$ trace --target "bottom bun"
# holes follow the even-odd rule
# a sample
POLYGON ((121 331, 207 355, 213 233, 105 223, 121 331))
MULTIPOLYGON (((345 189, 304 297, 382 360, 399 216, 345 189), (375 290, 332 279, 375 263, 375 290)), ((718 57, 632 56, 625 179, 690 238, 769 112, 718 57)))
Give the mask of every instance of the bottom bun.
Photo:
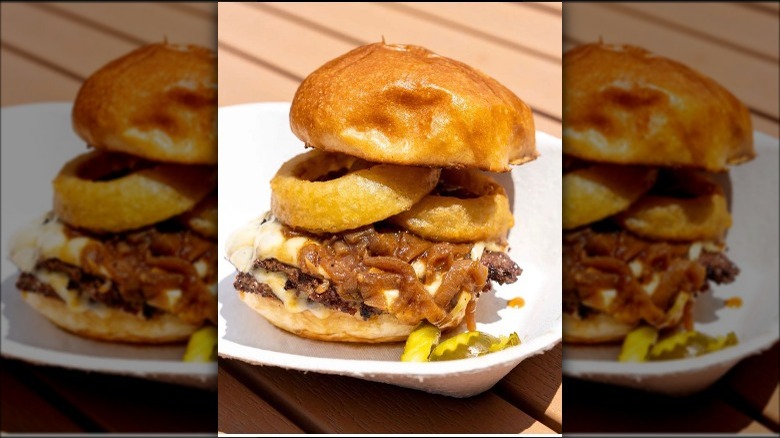
POLYGON ((61 300, 35 293, 21 292, 23 300, 58 326, 68 331, 84 337, 104 341, 153 344, 178 342, 187 340, 192 333, 200 327, 186 323, 177 317, 169 313, 157 315, 149 319, 145 319, 121 310, 109 308, 99 314, 92 311, 73 311, 61 300))
POLYGON ((591 344, 615 342, 622 341, 629 332, 635 328, 638 324, 630 324, 622 323, 610 316, 602 313, 594 314, 583 319, 564 312, 563 319, 563 341, 567 343, 574 343, 591 344))
MULTIPOLYGON (((281 301, 253 293, 249 293, 239 290, 238 293, 241 300, 254 310, 259 313, 275 326, 302 337, 318 340, 329 341, 371 343, 377 343, 405 341, 416 325, 409 325, 401 322, 395 316, 388 314, 381 314, 373 316, 366 320, 357 314, 353 315, 338 311, 330 311, 327 317, 321 319, 309 311, 294 313, 287 311, 281 301)), ((465 316, 465 305, 470 299, 470 294, 462 294, 466 302, 456 308, 460 310, 451 315, 441 329, 453 328, 459 325, 465 316)))

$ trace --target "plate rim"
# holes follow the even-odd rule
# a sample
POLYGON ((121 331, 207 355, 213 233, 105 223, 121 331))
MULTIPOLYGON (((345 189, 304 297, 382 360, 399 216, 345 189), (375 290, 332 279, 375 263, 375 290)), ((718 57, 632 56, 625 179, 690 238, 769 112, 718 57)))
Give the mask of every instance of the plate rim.
MULTIPOLYGON (((553 322, 553 327, 516 347, 480 357, 449 361, 421 363, 366 359, 327 358, 280 352, 241 344, 224 338, 225 333, 219 329, 218 355, 222 357, 244 361, 255 366, 273 366, 296 370, 353 376, 359 377, 376 375, 389 376, 411 376, 417 378, 436 377, 477 373, 504 366, 514 367, 527 358, 547 352, 562 341, 562 313, 553 322), (358 369, 354 368, 356 364, 363 365, 358 369)), ((277 111, 282 109, 289 111, 290 102, 272 101, 270 102, 252 102, 218 107, 218 117, 226 117, 227 113, 237 111, 277 111)), ((552 143, 551 147, 562 151, 562 139, 540 130, 535 130, 536 139, 552 143)), ((234 270, 218 280, 218 285, 236 274, 234 270)), ((220 312, 224 303, 219 300, 220 312)))

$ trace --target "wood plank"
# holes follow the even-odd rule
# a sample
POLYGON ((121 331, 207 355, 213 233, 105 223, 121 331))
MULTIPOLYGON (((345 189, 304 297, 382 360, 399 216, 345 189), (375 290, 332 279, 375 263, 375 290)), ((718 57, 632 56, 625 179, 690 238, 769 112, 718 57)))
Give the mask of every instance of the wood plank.
POLYGON ((563 10, 563 2, 513 2, 517 6, 526 6, 531 5, 538 8, 547 10, 561 14, 563 10))
POLYGON ((773 425, 775 431, 780 431, 780 386, 778 382, 778 364, 780 364, 780 343, 774 345, 774 347, 759 355, 749 357, 741 362, 729 372, 723 380, 729 391, 729 399, 739 407, 744 407, 749 414, 759 415, 764 418, 767 423, 773 425))
POLYGON ((745 2, 740 4, 758 9, 772 13, 776 16, 780 16, 780 3, 776 2, 777 1, 771 2, 763 1, 765 2, 745 2))
POLYGON ((109 61, 125 54, 138 47, 138 44, 131 43, 121 38, 88 27, 29 4, 11 3, 3 3, 0 25, 3 42, 39 58, 44 59, 54 65, 82 78, 82 80, 109 61), (43 27, 40 23, 47 23, 43 27), (87 47, 84 42, 89 42, 87 47))
POLYGON ((195 44, 216 50, 216 20, 203 16, 189 14, 178 9, 168 8, 163 5, 154 3, 91 3, 55 3, 45 5, 52 10, 57 11, 67 17, 80 21, 89 26, 94 26, 98 28, 107 28, 118 34, 130 36, 135 40, 139 40, 148 44, 166 40, 172 43, 195 44))
POLYGON ((6 359, 3 359, 0 369, 0 402, 2 417, 0 429, 4 433, 72 433, 85 432, 85 429, 70 418, 58 407, 54 405, 25 383, 29 374, 25 369, 32 365, 6 359))
POLYGON ((391 434, 408 433, 553 433, 550 429, 491 392, 487 392, 467 399, 452 398, 399 387, 340 376, 301 372, 272 367, 253 366, 239 361, 224 360, 222 365, 254 392, 261 395, 308 433, 387 433, 391 434))
POLYGON ((563 385, 567 388, 564 433, 616 433, 620 434, 633 433, 770 433, 771 431, 753 418, 743 413, 724 401, 718 388, 714 387, 688 397, 672 397, 591 382, 570 378, 564 378, 563 385))
POLYGON ((174 4, 172 3, 168 5, 192 10, 207 14, 215 18, 217 17, 217 2, 177 2, 174 4))
POLYGON ((423 14, 425 18, 442 21, 454 29, 472 33, 522 50, 552 59, 561 60, 561 33, 552 30, 561 28, 561 17, 552 15, 534 8, 518 8, 506 3, 446 2, 404 2, 399 4, 408 10, 423 14))
POLYGON ((557 433, 561 433, 563 424, 561 364, 562 358, 562 344, 560 343, 555 347, 543 355, 533 357, 525 360, 498 383, 495 389, 501 396, 533 417, 538 419, 557 433))
POLYGON ((81 84, 79 80, 46 67, 3 47, 0 53, 2 60, 0 74, 0 88, 2 92, 0 99, 0 106, 17 105, 36 102, 73 101, 81 84))
POLYGON ((282 101, 287 102, 291 101, 298 86, 299 82, 260 65, 247 60, 228 51, 221 49, 218 54, 218 105, 222 106, 258 102, 282 101))
POLYGON ((33 373, 37 378, 71 406, 79 411, 109 432, 138 433, 144 432, 153 433, 213 433, 217 424, 217 392, 129 377, 54 368, 36 368, 33 373))
MULTIPOLYGON (((536 110, 560 119, 561 111, 561 87, 562 73, 560 64, 532 56, 426 20, 375 4, 357 3, 309 3, 303 4, 269 3, 258 5, 230 5, 238 11, 244 12, 244 18, 253 28, 245 29, 243 37, 252 39, 242 43, 257 46, 256 41, 268 40, 271 36, 257 28, 265 29, 282 18, 268 11, 275 9, 298 17, 302 20, 329 28, 366 43, 378 41, 384 36, 386 41, 394 43, 407 43, 421 45, 441 54, 469 64, 492 76, 512 90, 536 110), (256 26, 260 21, 265 25, 256 26)), ((311 69, 301 70, 300 65, 304 63, 313 64, 308 53, 315 50, 321 63, 345 52, 333 53, 334 43, 326 41, 334 38, 328 34, 311 35, 310 26, 288 20, 273 28, 281 28, 281 34, 273 34, 273 41, 281 43, 254 48, 255 52, 263 51, 267 58, 295 69, 298 74, 307 75, 311 69), (281 45, 286 47, 282 54, 275 55, 270 52, 279 53, 281 45)), ((239 44, 236 40, 231 38, 230 44, 239 44)), ((559 33, 560 29, 551 29, 551 32, 559 33)))
POLYGON ((286 433, 302 433, 303 431, 257 395, 253 393, 221 366, 218 372, 219 397, 218 404, 218 430, 225 433, 261 433, 266 434, 271 433, 275 434, 286 433))
POLYGON ((662 27, 670 26, 695 36, 707 39, 722 45, 726 45, 741 51, 753 53, 775 61, 780 57, 780 22, 777 18, 753 9, 745 8, 733 3, 659 3, 650 4, 642 3, 624 3, 610 5, 615 9, 628 11, 654 21, 662 27))
POLYGON ((711 77, 733 93, 751 108, 774 119, 780 119, 780 64, 759 59, 744 52, 739 52, 710 41, 688 35, 672 28, 664 28, 662 32, 656 24, 614 10, 603 4, 591 4, 569 3, 567 7, 567 24, 564 30, 566 36, 581 42, 597 41, 601 38, 606 42, 635 44, 661 55, 677 60, 711 77))

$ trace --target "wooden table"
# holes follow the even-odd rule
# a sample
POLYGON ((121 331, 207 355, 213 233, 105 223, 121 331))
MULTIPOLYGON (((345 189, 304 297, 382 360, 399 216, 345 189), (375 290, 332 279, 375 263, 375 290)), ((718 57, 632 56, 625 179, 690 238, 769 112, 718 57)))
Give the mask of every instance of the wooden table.
MULTIPOLYGON (((216 4, 169 5, 149 4, 4 4, 0 5, 2 66, 2 107, 36 102, 73 101, 82 81, 102 65, 144 44, 163 40, 166 36, 170 42, 193 43, 216 48, 216 4)), ((31 365, 22 361, 3 359, 0 369, 0 431, 5 432, 132 432, 161 432, 214 433, 217 423, 216 392, 138 379, 31 365)), ((40 175, 50 179, 55 175, 40 175)), ((2 257, 7 257, 4 247, 2 257)))
MULTIPOLYGON (((219 4, 219 106, 268 101, 290 101, 300 81, 323 63, 362 44, 380 41, 421 45, 439 53, 473 65, 502 82, 534 108, 537 129, 561 137, 561 4, 409 4, 284 4, 280 3, 238 4, 219 4)), ((224 432, 431 433, 521 432, 560 433, 562 420, 561 345, 545 354, 526 360, 488 392, 468 399, 457 399, 345 377, 291 371, 273 367, 258 367, 231 360, 219 360, 219 430, 224 432)))
MULTIPOLYGON (((710 76, 730 90, 751 109, 754 129, 778 138, 780 132, 780 78, 778 62, 780 51, 780 4, 776 3, 710 4, 587 4, 567 3, 565 7, 564 38, 564 51, 582 43, 596 41, 600 38, 609 43, 626 43, 638 45, 657 53, 680 61, 710 76)), ((773 349, 743 361, 713 387, 702 393, 689 398, 673 399, 567 378, 563 378, 567 388, 565 432, 714 432, 777 433, 780 428, 780 390, 778 384, 779 348, 776 344, 773 349)))

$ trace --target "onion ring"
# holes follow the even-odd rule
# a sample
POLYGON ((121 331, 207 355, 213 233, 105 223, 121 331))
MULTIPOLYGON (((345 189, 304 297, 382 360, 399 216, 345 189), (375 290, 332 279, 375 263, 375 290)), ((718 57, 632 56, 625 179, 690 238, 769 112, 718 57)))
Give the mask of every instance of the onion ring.
POLYGON ((218 217, 217 205, 218 205, 216 191, 207 196, 192 209, 181 215, 181 221, 190 229, 208 238, 217 238, 217 215, 218 217))
POLYGON ((616 165, 599 164, 566 173, 563 177, 563 229, 571 229, 607 218, 626 209, 652 187, 657 177, 657 170, 652 168, 616 165))
POLYGON ((391 218, 391 222, 424 238, 436 241, 459 242, 471 242, 483 240, 498 240, 506 237, 507 232, 515 224, 506 193, 503 187, 489 176, 475 169, 458 170, 454 169, 444 169, 441 174, 441 182, 449 186, 463 189, 478 197, 465 199, 451 196, 443 196, 439 194, 429 194, 409 210, 391 218))
POLYGON ((78 156, 65 164, 53 182, 54 194, 54 210, 59 218, 70 225, 98 232, 119 232, 135 229, 171 218, 192 208, 213 189, 216 182, 216 169, 212 166, 203 166, 153 163, 122 154, 93 151, 78 156))
POLYGON ((369 163, 352 156, 314 150, 295 157, 284 164, 271 181, 271 211, 284 224, 316 233, 337 232, 353 229, 379 221, 409 209, 436 186, 441 169, 369 163), (327 179, 335 174, 337 178, 327 179))
POLYGON ((720 185, 714 180, 713 175, 699 171, 680 169, 666 171, 660 176, 653 195, 642 198, 617 218, 618 223, 624 228, 638 235, 648 238, 674 241, 717 240, 721 239, 732 223, 726 199, 720 185))

